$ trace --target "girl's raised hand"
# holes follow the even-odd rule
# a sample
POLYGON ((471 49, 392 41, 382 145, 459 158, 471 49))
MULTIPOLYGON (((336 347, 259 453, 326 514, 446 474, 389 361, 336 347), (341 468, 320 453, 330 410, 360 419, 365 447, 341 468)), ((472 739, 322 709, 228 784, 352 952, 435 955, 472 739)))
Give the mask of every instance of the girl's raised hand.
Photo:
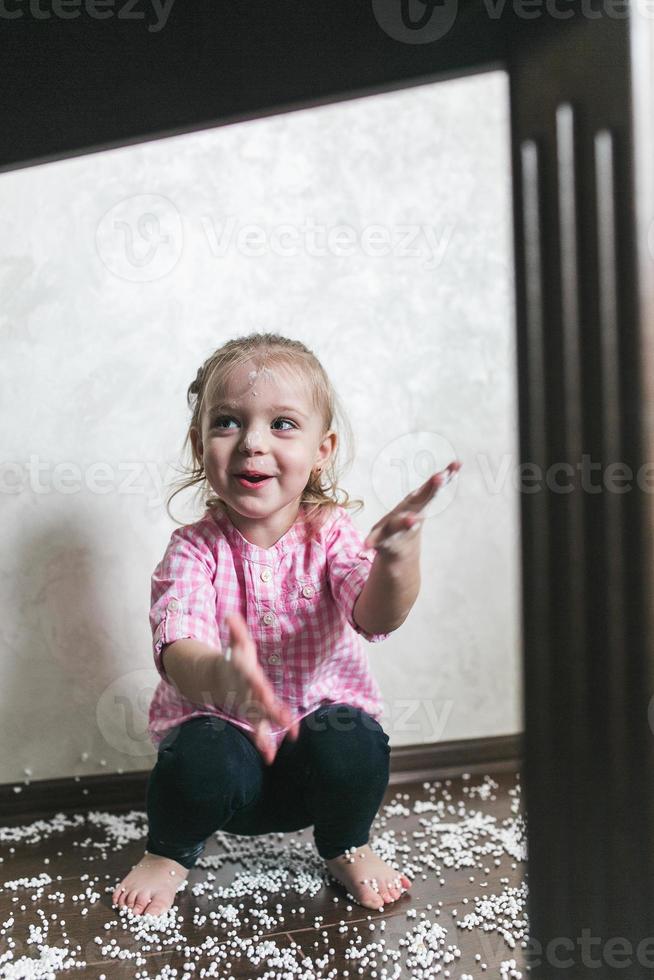
POLYGON ((408 494, 400 503, 374 525, 364 541, 364 548, 373 548, 389 556, 396 557, 401 555, 411 537, 410 532, 419 530, 424 519, 420 514, 442 486, 446 485, 460 470, 462 463, 454 460, 442 471, 432 474, 422 486, 408 494))
POLYGON ((229 706, 236 716, 245 715, 254 727, 253 740, 268 765, 273 763, 277 750, 272 735, 270 722, 283 727, 290 726, 288 735, 294 741, 299 733, 299 723, 293 720, 289 707, 280 701, 257 659, 256 647, 248 631, 246 622, 240 613, 234 613, 225 618, 230 632, 231 659, 223 664, 227 669, 226 695, 229 706))

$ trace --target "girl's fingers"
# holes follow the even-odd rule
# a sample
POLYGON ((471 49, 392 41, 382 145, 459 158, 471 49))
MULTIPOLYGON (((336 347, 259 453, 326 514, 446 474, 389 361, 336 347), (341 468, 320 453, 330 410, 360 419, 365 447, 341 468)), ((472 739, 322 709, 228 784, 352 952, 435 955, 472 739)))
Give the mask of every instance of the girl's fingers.
POLYGON ((245 621, 240 613, 234 613, 227 616, 225 619, 229 629, 229 644, 232 649, 232 656, 236 654, 241 662, 249 662, 252 653, 256 654, 256 649, 250 635, 245 621))
POLYGON ((365 538, 364 545, 365 549, 376 547, 380 540, 382 540, 389 534, 389 526, 392 522, 396 521, 399 515, 400 511, 391 511, 384 519, 376 523, 365 538))
POLYGON ((244 635, 247 637, 247 626, 240 613, 236 612, 227 616, 225 620, 230 630, 230 640, 234 640, 234 643, 242 642, 244 635))
POLYGON ((280 721, 279 716, 281 713, 281 707, 278 702, 276 696, 265 679, 261 678, 257 678, 254 682, 251 689, 251 696, 257 708, 261 713, 262 717, 269 718, 274 721, 280 721))
POLYGON ((363 549, 367 549, 374 546, 374 544, 378 538, 379 532, 383 524, 383 521, 379 521, 374 525, 368 533, 364 541, 363 549))
MULTIPOLYGON (((270 742, 271 721, 283 728, 290 727, 289 732, 292 738, 297 738, 299 727, 297 723, 293 723, 293 718, 290 708, 279 700, 267 677, 255 659, 253 669, 241 663, 241 671, 249 686, 249 700, 254 703, 262 716, 257 725, 264 728, 261 734, 255 728, 257 745, 265 752, 266 746, 272 744, 274 749, 274 742, 270 742)), ((225 617, 230 631, 230 642, 244 650, 253 645, 244 618, 237 612, 225 617)))
POLYGON ((408 529, 423 519, 413 512, 403 512, 397 516, 395 521, 391 523, 388 529, 389 535, 401 531, 408 529))
POLYGON ((448 465, 448 466, 440 475, 442 478, 440 485, 442 486, 450 482, 451 479, 458 473, 462 466, 461 461, 454 461, 448 465))
POLYGON ((403 531, 407 531, 420 522, 425 519, 414 512, 403 511, 392 517, 389 517, 383 530, 377 532, 374 537, 370 535, 368 540, 372 539, 373 543, 368 547, 376 547, 383 543, 396 534, 403 531))
POLYGON ((377 548, 380 538, 380 534, 376 532, 373 536, 372 532, 365 540, 364 543, 364 549, 366 550, 374 548, 377 548))
POLYGON ((404 503, 404 505, 411 508, 417 506, 420 508, 424 507, 427 500, 435 494, 437 490, 446 485, 456 474, 460 469, 462 465, 460 461, 453 461, 443 470, 433 474, 416 490, 409 494, 404 503))
POLYGON ((451 479, 458 473, 462 466, 461 461, 453 461, 442 471, 436 475, 440 477, 439 486, 443 486, 450 482, 451 479))
POLYGON ((262 753, 267 764, 271 764, 274 758, 275 750, 274 742, 270 725, 267 719, 263 718, 255 727, 255 742, 262 753))
POLYGON ((261 711, 264 718, 274 722, 284 728, 292 724, 292 715, 289 707, 279 701, 272 687, 264 676, 253 685, 252 692, 255 702, 261 711))
POLYGON ((408 513, 418 517, 427 504, 440 488, 448 482, 458 471, 462 464, 455 460, 445 470, 431 475, 419 488, 412 492, 380 521, 373 526, 364 541, 364 549, 376 547, 379 542, 404 527, 409 527, 411 523, 406 520, 408 513))
POLYGON ((234 647, 239 647, 245 651, 256 651, 255 644, 251 637, 245 620, 239 612, 235 612, 226 616, 225 621, 228 626, 230 634, 230 644, 234 647))
POLYGON ((253 713, 251 709, 247 712, 247 717, 252 726, 252 736, 256 746, 266 758, 266 762, 272 746, 274 748, 274 741, 272 737, 272 728, 267 716, 261 712, 261 706, 260 702, 253 698, 251 703, 255 708, 256 717, 252 717, 253 713))
POLYGON ((411 502, 418 503, 423 507, 423 501, 433 496, 437 491, 446 481, 446 473, 440 472, 431 475, 425 483, 416 491, 416 495, 411 502))

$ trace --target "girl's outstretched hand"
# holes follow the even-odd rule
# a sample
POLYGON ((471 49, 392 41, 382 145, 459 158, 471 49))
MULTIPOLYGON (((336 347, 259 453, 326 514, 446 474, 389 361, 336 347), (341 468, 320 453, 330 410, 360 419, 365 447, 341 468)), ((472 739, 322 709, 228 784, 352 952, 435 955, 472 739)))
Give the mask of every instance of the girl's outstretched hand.
POLYGON ((230 632, 229 644, 232 650, 231 659, 223 664, 227 670, 226 697, 237 718, 243 713, 254 728, 253 740, 268 765, 273 763, 277 750, 272 736, 270 721, 282 727, 290 726, 288 735, 294 741, 299 733, 299 722, 293 722, 290 708, 278 699, 272 686, 257 659, 256 646, 249 633, 246 622, 240 613, 234 613, 225 618, 230 632))
POLYGON ((463 463, 454 460, 443 471, 432 474, 422 486, 408 494, 397 506, 375 524, 364 541, 364 548, 374 548, 378 551, 392 557, 400 556, 415 532, 419 530, 424 519, 421 513, 440 488, 448 483, 458 472, 463 463))

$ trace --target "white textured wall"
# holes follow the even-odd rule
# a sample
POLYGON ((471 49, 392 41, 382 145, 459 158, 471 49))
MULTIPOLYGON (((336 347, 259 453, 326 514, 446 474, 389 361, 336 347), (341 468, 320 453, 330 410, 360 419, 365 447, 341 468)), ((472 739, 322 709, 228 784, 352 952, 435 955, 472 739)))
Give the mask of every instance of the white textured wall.
MULTIPOLYGON (((163 482, 172 479, 187 424, 185 392, 200 363, 216 346, 235 335, 262 328, 300 338, 317 352, 341 394, 357 437, 356 459, 342 483, 367 505, 355 518, 363 533, 432 470, 456 456, 465 463, 458 482, 431 509, 423 531, 422 592, 407 622, 383 644, 364 644, 388 704, 384 721, 393 745, 511 733, 522 730, 519 637, 519 503, 511 478, 517 459, 507 82, 500 72, 296 112, 0 175, 1 387, 3 431, 0 667, 2 757, 0 783, 22 779, 25 766, 39 779, 115 769, 149 769, 155 758, 146 733, 147 708, 157 677, 151 662, 148 616, 150 577, 173 529, 163 505, 163 482), (338 254, 345 239, 333 229, 350 226, 350 254, 338 254), (260 239, 238 237, 249 224, 262 229, 260 239), (281 226, 295 228, 294 243, 281 226)), ((197 516, 176 497, 176 513, 189 522, 197 516)))

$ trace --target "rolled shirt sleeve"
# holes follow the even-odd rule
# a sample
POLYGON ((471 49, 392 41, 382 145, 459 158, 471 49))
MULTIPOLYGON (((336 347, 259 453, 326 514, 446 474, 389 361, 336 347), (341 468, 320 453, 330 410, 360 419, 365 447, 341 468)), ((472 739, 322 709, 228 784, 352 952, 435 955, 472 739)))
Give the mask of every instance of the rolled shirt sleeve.
POLYGON ((217 596, 214 584, 216 567, 215 557, 200 533, 187 525, 174 531, 161 561, 154 570, 151 580, 151 606, 149 616, 153 637, 153 650, 155 666, 161 678, 170 685, 171 681, 165 673, 161 655, 163 646, 179 639, 194 638, 220 651, 221 647, 217 618, 217 596))
POLYGON ((326 543, 328 578, 333 598, 337 606, 352 628, 370 642, 379 642, 387 638, 391 633, 368 633, 357 624, 353 615, 354 606, 368 578, 376 553, 374 548, 364 549, 363 545, 364 539, 344 508, 340 508, 338 516, 329 531, 326 543))

